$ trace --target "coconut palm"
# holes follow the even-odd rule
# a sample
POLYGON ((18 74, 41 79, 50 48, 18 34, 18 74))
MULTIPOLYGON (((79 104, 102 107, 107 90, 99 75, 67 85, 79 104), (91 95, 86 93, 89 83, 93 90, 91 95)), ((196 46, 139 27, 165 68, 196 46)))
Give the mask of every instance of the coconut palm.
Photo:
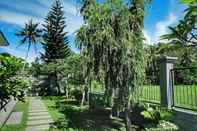
POLYGON ((26 58, 28 57, 29 51, 32 45, 34 48, 36 53, 37 51, 37 44, 39 43, 41 36, 42 30, 38 29, 39 23, 34 23, 32 19, 30 20, 26 23, 25 22, 25 27, 20 30, 20 31, 16 33, 16 37, 17 35, 20 39, 21 37, 21 40, 19 46, 26 44, 28 44, 28 46, 26 58))

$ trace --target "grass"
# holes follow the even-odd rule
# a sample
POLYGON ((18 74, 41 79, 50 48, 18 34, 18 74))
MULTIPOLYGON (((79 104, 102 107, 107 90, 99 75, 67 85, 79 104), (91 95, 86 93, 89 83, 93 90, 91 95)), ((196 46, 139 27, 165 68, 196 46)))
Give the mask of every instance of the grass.
MULTIPOLYGON (((175 85, 174 88, 174 102, 175 106, 179 107, 186 108, 194 110, 197 110, 197 85, 175 85)), ((159 86, 155 86, 149 85, 151 86, 144 86, 141 92, 140 98, 141 100, 153 102, 158 103, 160 102, 160 90, 159 86)))
POLYGON ((17 102, 17 103, 14 109, 13 108, 13 112, 23 112, 22 121, 19 125, 5 125, 2 130, 3 131, 25 131, 26 127, 26 123, 28 118, 27 119, 28 113, 28 108, 29 102, 27 101, 25 102, 17 102))
POLYGON ((117 131, 122 130, 124 131, 124 126, 123 121, 117 118, 115 118, 111 119, 109 114, 111 113, 107 110, 94 111, 89 109, 87 106, 80 107, 80 105, 77 101, 73 100, 68 100, 63 97, 47 97, 49 98, 44 98, 44 102, 46 106, 47 106, 52 117, 55 121, 55 123, 58 129, 56 130, 67 131, 117 131))

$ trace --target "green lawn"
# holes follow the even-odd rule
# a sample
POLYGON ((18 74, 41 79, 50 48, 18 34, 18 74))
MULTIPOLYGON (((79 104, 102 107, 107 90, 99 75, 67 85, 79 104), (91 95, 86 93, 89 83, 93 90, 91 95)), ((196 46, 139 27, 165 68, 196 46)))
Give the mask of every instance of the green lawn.
MULTIPOLYGON (((193 110, 197 110, 197 85, 175 85, 174 88, 174 102, 175 106, 180 107, 188 108, 193 110)), ((155 86, 149 85, 151 86, 143 86, 143 88, 139 96, 139 97, 141 100, 153 102, 158 103, 160 102, 160 90, 159 86, 155 86)))
POLYGON ((111 119, 109 116, 110 112, 106 110, 104 111, 95 111, 89 110, 87 106, 80 107, 80 105, 77 101, 73 100, 67 100, 63 97, 49 97, 43 99, 45 104, 48 108, 50 113, 55 121, 55 125, 59 128, 56 130, 75 131, 120 131, 118 130, 125 131, 123 121, 117 118, 111 119))
POLYGON ((28 113, 28 105, 29 105, 28 101, 24 102, 18 102, 15 107, 13 111, 14 112, 23 112, 22 121, 20 125, 5 125, 2 130, 3 131, 25 131, 27 119, 28 113))

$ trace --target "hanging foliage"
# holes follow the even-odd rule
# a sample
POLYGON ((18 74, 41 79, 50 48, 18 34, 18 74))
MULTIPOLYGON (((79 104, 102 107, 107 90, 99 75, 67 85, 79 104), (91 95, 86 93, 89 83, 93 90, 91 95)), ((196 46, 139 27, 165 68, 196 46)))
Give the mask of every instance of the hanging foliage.
POLYGON ((132 1, 129 7, 125 5, 122 0, 113 0, 115 1, 108 0, 103 3, 97 3, 93 0, 84 0, 82 3, 82 8, 81 13, 84 17, 85 24, 81 27, 77 34, 77 45, 81 50, 81 54, 84 58, 85 63, 84 68, 86 77, 91 77, 90 72, 94 71, 94 74, 98 77, 103 76, 105 85, 105 94, 107 98, 108 102, 112 107, 112 111, 116 114, 120 111, 124 111, 127 128, 130 131, 130 119, 129 113, 137 90, 143 82, 145 69, 145 63, 144 48, 143 41, 144 39, 142 31, 143 27, 144 12, 144 8, 146 1, 142 0, 136 0, 132 1))

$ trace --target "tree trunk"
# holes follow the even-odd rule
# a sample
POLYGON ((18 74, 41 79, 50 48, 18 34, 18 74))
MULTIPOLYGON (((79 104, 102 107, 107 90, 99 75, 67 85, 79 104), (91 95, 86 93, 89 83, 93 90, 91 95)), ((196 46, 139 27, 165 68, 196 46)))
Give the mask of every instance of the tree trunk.
POLYGON ((129 131, 134 131, 132 128, 131 123, 132 125, 130 118, 131 116, 130 115, 131 109, 130 100, 129 100, 126 106, 125 111, 125 120, 126 130, 129 131))
POLYGON ((61 95, 61 90, 60 86, 58 82, 58 76, 57 72, 54 73, 55 79, 55 87, 57 87, 58 93, 57 91, 57 95, 61 95))
POLYGON ((69 93, 67 87, 65 91, 66 91, 66 97, 68 100, 69 96, 69 93))
MULTIPOLYGON (((81 107, 82 106, 84 105, 85 97, 85 90, 84 88, 83 90, 81 103, 81 107)), ((83 87, 85 88, 85 86, 83 87)))
POLYGON ((112 91, 112 95, 111 102, 112 106, 111 117, 119 115, 117 113, 117 106, 116 101, 117 103, 116 98, 115 89, 113 87, 112 91))
POLYGON ((87 104, 88 100, 88 90, 87 86, 84 86, 83 94, 82 97, 81 106, 83 106, 86 101, 87 104))

